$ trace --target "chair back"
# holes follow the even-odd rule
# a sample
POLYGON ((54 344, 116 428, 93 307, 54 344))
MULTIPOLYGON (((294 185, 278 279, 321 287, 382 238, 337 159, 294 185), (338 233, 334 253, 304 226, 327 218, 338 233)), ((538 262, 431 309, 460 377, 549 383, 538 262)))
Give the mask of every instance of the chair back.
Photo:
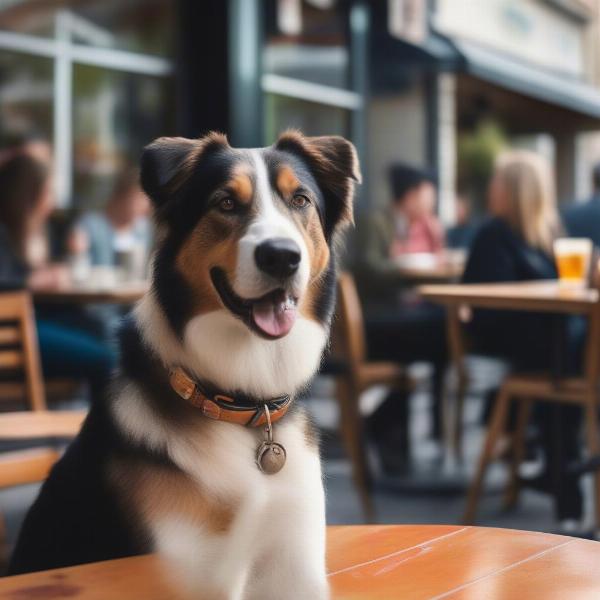
POLYGON ((0 380, 0 401, 23 396, 31 410, 44 410, 46 405, 33 307, 29 293, 25 291, 0 293, 0 380), (15 378, 23 383, 14 383, 15 378))
POLYGON ((347 272, 341 272, 338 277, 338 292, 336 318, 334 325, 336 336, 334 340, 336 344, 336 353, 342 356, 347 362, 352 372, 366 359, 366 348, 364 324, 361 304, 353 276, 347 272))

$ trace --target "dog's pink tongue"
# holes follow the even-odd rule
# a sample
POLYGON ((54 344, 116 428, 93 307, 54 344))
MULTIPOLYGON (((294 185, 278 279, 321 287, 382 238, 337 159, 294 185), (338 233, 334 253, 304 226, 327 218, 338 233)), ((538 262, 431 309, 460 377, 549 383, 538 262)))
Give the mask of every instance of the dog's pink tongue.
POLYGON ((270 337, 281 337, 285 335, 290 331, 294 324, 296 319, 296 307, 294 303, 287 301, 287 298, 282 295, 281 297, 267 299, 255 303, 252 308, 255 325, 270 337))

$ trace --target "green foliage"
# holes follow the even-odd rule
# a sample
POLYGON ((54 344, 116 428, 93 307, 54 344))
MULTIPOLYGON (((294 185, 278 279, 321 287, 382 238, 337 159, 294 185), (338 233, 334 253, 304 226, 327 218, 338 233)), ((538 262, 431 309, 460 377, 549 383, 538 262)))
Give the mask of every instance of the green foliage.
POLYGON ((486 120, 479 123, 474 132, 464 133, 459 136, 458 143, 458 169, 459 181, 465 182, 468 186, 470 182, 475 184, 487 181, 492 174, 494 163, 499 153, 507 147, 508 143, 505 133, 497 123, 491 120, 486 120))

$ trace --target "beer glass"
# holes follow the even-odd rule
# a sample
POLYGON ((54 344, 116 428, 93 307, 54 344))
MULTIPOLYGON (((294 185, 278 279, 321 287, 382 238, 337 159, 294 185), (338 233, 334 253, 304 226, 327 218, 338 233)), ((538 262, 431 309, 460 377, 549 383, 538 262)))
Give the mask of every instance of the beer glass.
POLYGON ((560 238, 554 241, 554 252, 559 279, 561 285, 580 287, 585 287, 587 283, 593 247, 591 240, 584 238, 560 238))

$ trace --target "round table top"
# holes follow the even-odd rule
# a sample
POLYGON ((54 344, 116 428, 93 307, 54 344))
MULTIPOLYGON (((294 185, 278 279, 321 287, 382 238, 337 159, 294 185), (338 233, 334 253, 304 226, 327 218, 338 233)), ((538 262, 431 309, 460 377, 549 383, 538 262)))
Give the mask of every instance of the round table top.
MULTIPOLYGON (((388 600, 392 599, 421 600, 459 599, 530 600, 599 599, 600 595, 600 543, 542 533, 472 527, 407 525, 403 526, 340 526, 328 528, 328 570, 333 600, 388 600)), ((71 598, 75 600, 104 600, 108 598, 126 598, 130 600, 175 600, 181 598, 169 585, 160 559, 154 554, 8 578, 0 579, 0 600, 22 598, 71 598)))
POLYGON ((406 526, 366 526, 330 528, 328 544, 328 570, 334 600, 387 600, 392 599, 429 600, 447 598, 454 600, 517 600, 563 600, 567 599, 588 600, 600 598, 600 543, 544 533, 475 527, 410 525, 406 526))

